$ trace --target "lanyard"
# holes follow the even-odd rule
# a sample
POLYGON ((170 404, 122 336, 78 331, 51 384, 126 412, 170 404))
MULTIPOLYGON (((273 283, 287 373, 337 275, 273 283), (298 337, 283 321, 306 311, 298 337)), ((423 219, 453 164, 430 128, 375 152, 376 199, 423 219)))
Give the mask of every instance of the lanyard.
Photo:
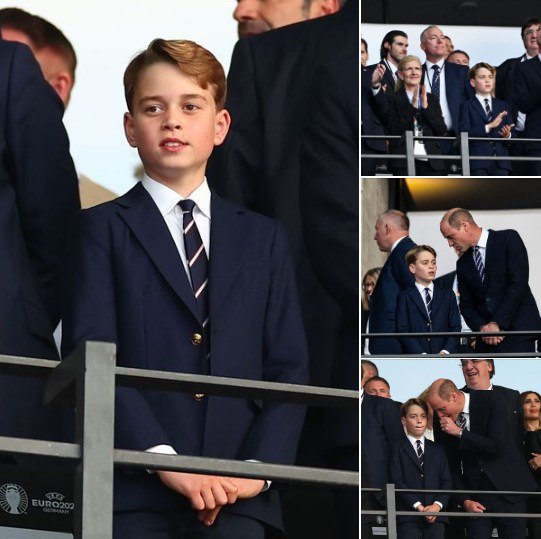
MULTIPOLYGON (((425 63, 426 69, 426 78, 428 82, 430 89, 430 93, 432 93, 432 89, 433 85, 431 80, 430 79, 429 75, 429 71, 432 71, 432 69, 429 70, 427 65, 425 63)), ((443 72, 445 68, 445 61, 442 66, 439 70, 436 80, 440 79, 443 72)), ((433 77, 437 76, 434 73, 433 77)), ((438 64, 433 64, 436 65, 438 64)))

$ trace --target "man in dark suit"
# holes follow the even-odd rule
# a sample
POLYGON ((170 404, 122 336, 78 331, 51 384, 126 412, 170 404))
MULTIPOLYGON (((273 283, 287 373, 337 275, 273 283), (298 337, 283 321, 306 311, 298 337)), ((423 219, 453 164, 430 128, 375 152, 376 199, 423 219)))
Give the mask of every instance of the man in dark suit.
MULTIPOLYGON (((394 333, 396 329, 396 305, 398 293, 414 284, 414 279, 408 268, 405 257, 408 251, 416 245, 409 237, 409 220, 405 214, 396 210, 388 210, 379 217, 376 223, 376 232, 374 237, 381 251, 391 253, 383 267, 371 299, 369 333, 394 333)), ((400 343, 396 338, 370 338, 369 349, 371 354, 399 354, 402 350, 400 343)))
MULTIPOLYGON (((369 486, 373 488, 384 488, 390 479, 390 456, 392 446, 405 439, 405 436, 398 409, 391 399, 370 395, 361 392, 361 445, 366 456, 369 486)), ((380 509, 385 507, 384 496, 377 494, 371 496, 372 507, 380 509)))
POLYGON ((523 416, 523 411, 520 398, 520 393, 516 390, 502 386, 494 385, 491 380, 495 374, 495 365, 493 359, 490 358, 486 359, 461 359, 461 366, 466 384, 460 391, 467 392, 475 390, 492 390, 502 395, 508 404, 507 408, 510 415, 509 419, 509 423, 515 434, 515 438, 520 448, 522 448, 524 427, 523 416))
MULTIPOLYGON (((525 51, 522 56, 505 60, 497 69, 496 97, 507 102, 510 107, 508 111, 511 116, 511 123, 515 124, 515 132, 518 137, 525 137, 524 133, 526 118, 526 114, 518 110, 517 99, 515 93, 515 81, 517 69, 519 64, 537 56, 538 52, 537 36, 539 25, 541 21, 538 17, 528 19, 522 24, 521 31, 521 35, 525 51)), ((513 161, 513 165, 514 175, 520 176, 529 174, 529 164, 519 161, 513 161)), ((510 145, 509 151, 512 156, 524 156, 525 144, 515 142, 510 145)))
MULTIPOLYGON (((0 100, 3 104, 0 114, 0 242, 2 257, 0 268, 1 299, 0 304, 0 353, 20 356, 59 359, 51 333, 60 319, 60 269, 69 222, 79 207, 77 178, 69 150, 69 141, 62 122, 63 108, 61 101, 45 80, 29 48, 25 45, 0 40, 0 100)), ((52 439, 58 436, 59 423, 49 410, 44 409, 42 401, 43 384, 35 379, 1 375, 0 380, 0 393, 4 404, 0 417, 0 435, 52 439)))
MULTIPOLYGON (((509 416, 505 399, 496 391, 475 391, 468 393, 461 392, 451 380, 439 379, 430 386, 427 401, 440 418, 434 422, 435 440, 446 448, 453 481, 453 488, 457 490, 476 490, 478 494, 458 494, 453 497, 467 513, 499 512, 504 513, 517 512, 526 513, 525 495, 489 495, 482 492, 487 490, 528 492, 536 490, 536 484, 518 447, 514 438, 510 433, 509 416)), ((507 539, 524 539, 526 531, 526 519, 510 518, 467 518, 465 524, 468 536, 478 539, 490 539, 493 527, 498 527, 499 538, 507 539)))
MULTIPOLYGON (((541 330, 541 319, 537 306, 528 284, 529 270, 527 251, 519 234, 514 230, 493 231, 483 229, 476 224, 470 212, 461 208, 454 208, 445 213, 440 224, 440 231, 450 246, 455 248, 461 255, 457 262, 458 283, 460 291, 460 310, 468 326, 474 331, 489 332, 497 332, 503 330, 541 330)), ((477 338, 476 352, 535 352, 535 337, 507 337, 494 336, 477 338)))
MULTIPOLYGON (((431 25, 421 33, 421 49, 426 53, 426 61, 423 67, 423 82, 427 87, 428 92, 436 95, 439 99, 448 134, 452 136, 458 134, 459 124, 459 111, 461 103, 472 97, 474 93, 468 79, 468 67, 445 61, 446 51, 446 44, 443 33, 439 27, 431 25)), ((443 141, 442 148, 444 153, 449 154, 453 151, 452 142, 443 141)), ((451 167, 453 162, 447 162, 451 167)))
MULTIPOLYGON (((336 51, 358 51, 359 43, 358 18, 358 0, 348 0, 340 11, 334 14, 289 26, 239 41, 235 47, 228 76, 228 95, 226 106, 232 117, 231 131, 225 143, 212 157, 207 170, 210 185, 226 198, 254 210, 278 219, 284 226, 292 249, 311 358, 311 382, 320 385, 328 385, 330 378, 338 324, 340 313, 336 302, 325 292, 315 276, 305 252, 299 206, 299 154, 304 115, 307 102, 306 96, 311 93, 314 71, 319 65, 334 58, 336 51)), ((354 69, 350 74, 349 84, 354 85, 358 77, 354 69)))

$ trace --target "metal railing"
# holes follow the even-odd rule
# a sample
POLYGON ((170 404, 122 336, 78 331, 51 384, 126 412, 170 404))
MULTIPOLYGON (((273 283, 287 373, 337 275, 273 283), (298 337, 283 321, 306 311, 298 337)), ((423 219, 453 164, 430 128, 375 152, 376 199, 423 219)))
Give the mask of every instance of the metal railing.
POLYGON ((416 176, 416 171, 415 158, 431 158, 443 160, 460 161, 462 176, 469 176, 471 171, 470 166, 470 160, 479 160, 496 161, 500 160, 513 161, 521 161, 530 162, 541 161, 541 157, 527 156, 511 156, 477 155, 473 156, 470 154, 469 141, 497 142, 502 143, 502 142, 514 144, 519 142, 523 143, 536 142, 541 144, 541 139, 529 138, 516 138, 514 137, 506 139, 489 137, 470 137, 467 132, 462 132, 457 136, 453 137, 445 136, 415 136, 413 131, 406 131, 404 135, 393 136, 379 135, 362 135, 360 139, 373 140, 399 140, 404 139, 405 142, 406 154, 361 154, 361 158, 368 158, 389 160, 398 159, 406 159, 407 176, 416 176), (416 141, 435 140, 448 141, 459 147, 460 151, 458 155, 424 154, 416 154, 414 150, 414 142, 416 141))
POLYGON ((211 395, 289 402, 330 407, 343 407, 358 406, 358 392, 338 389, 187 374, 120 367, 116 367, 116 347, 110 343, 86 342, 60 363, 55 361, 0 355, 0 374, 6 374, 48 378, 46 396, 47 400, 74 400, 76 408, 76 443, 66 443, 7 437, 0 437, 0 452, 18 455, 36 455, 76 462, 74 535, 78 539, 108 539, 112 537, 113 490, 113 465, 143 469, 159 469, 266 479, 287 483, 336 486, 358 488, 358 472, 249 462, 223 459, 157 454, 139 451, 114 449, 114 407, 115 385, 152 389, 204 393, 211 395))
POLYGON ((381 515, 386 516, 387 522, 387 533, 388 539, 397 539, 397 516, 415 516, 419 517, 432 516, 442 516, 454 518, 496 518, 501 517, 508 518, 512 517, 521 518, 541 518, 541 513, 499 513, 495 512, 479 513, 469 513, 464 511, 458 512, 443 511, 439 512, 399 511, 396 508, 396 495, 402 493, 422 493, 426 492, 433 493, 460 494, 474 494, 478 496, 481 492, 486 495, 512 495, 541 496, 541 492, 505 491, 482 491, 443 489, 396 489, 394 483, 389 483, 383 488, 372 488, 362 487, 360 492, 375 493, 384 493, 385 497, 385 508, 379 509, 361 509, 361 515, 381 515))

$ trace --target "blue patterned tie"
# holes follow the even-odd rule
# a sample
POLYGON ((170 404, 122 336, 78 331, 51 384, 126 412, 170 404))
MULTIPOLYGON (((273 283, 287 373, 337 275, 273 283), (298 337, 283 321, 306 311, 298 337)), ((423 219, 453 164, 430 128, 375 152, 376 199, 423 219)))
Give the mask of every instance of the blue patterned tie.
POLYGON ((492 112, 490 107, 489 100, 488 98, 484 98, 485 106, 485 110, 487 118, 489 122, 492 120, 492 112))
POLYGON ((208 258, 199 232, 193 217, 194 201, 188 199, 178 202, 183 212, 183 229, 184 243, 192 285, 200 315, 200 320, 204 329, 208 326, 209 318, 208 283, 208 258))
POLYGON ((427 311, 429 318, 430 320, 431 318, 431 312, 432 306, 431 308, 432 299, 430 294, 430 290, 428 287, 424 289, 425 293, 425 302, 427 311))
POLYGON ((419 460, 420 467, 423 468, 424 464, 424 455, 421 443, 421 440, 417 440, 416 442, 417 446, 417 456, 419 460))
POLYGON ((479 247, 475 245, 474 250, 474 261, 481 280, 483 283, 485 276, 485 270, 484 265, 480 251, 479 247))
POLYGON ((433 76, 431 84, 431 93, 437 97, 438 97, 439 100, 440 94, 440 69, 438 65, 433 65, 431 69, 434 71, 433 76))
POLYGON ((465 414, 461 412, 458 417, 457 421, 457 425, 462 429, 464 430, 466 429, 467 421, 465 414))

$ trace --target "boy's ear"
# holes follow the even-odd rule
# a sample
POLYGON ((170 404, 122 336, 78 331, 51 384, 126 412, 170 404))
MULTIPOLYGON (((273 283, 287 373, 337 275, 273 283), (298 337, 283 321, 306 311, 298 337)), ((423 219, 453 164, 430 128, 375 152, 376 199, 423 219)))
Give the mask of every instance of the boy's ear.
POLYGON ((217 146, 221 144, 224 140, 228 132, 231 122, 231 118, 227 110, 223 109, 216 113, 215 122, 215 126, 214 145, 217 146))
POLYGON ((124 115, 124 129, 126 138, 131 147, 137 147, 137 144, 135 134, 133 118, 132 114, 127 111, 124 115))
POLYGON ((401 422, 404 427, 406 426, 406 419, 405 417, 401 417, 401 422))
POLYGON ((415 274, 415 265, 413 264, 409 264, 409 271, 413 274, 415 274))
POLYGON ((475 79, 470 79, 469 81, 471 86, 474 87, 475 87, 475 79))

